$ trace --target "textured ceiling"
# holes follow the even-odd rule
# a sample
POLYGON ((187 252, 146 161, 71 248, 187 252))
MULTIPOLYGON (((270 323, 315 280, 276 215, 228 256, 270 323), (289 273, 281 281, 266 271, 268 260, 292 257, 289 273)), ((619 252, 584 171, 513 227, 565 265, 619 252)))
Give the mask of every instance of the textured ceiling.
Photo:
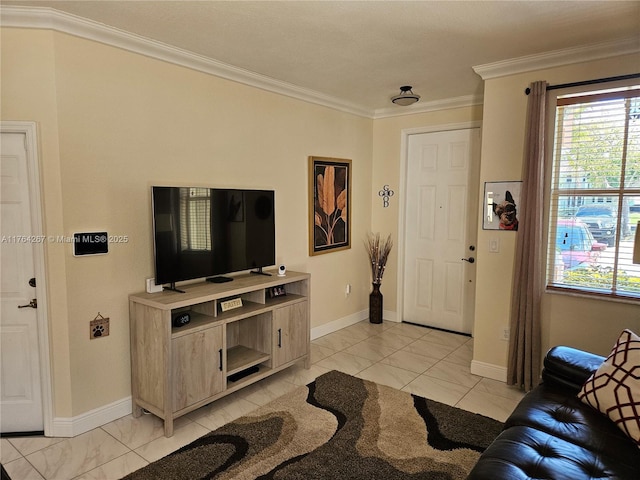
POLYGON ((473 66, 552 51, 636 37, 640 40, 640 1, 361 1, 116 1, 16 1, 2 0, 3 5, 45 6, 93 20, 281 81, 353 103, 371 110, 389 107, 389 97, 397 94, 401 85, 412 85, 424 102, 482 94, 482 80, 472 71, 473 66))

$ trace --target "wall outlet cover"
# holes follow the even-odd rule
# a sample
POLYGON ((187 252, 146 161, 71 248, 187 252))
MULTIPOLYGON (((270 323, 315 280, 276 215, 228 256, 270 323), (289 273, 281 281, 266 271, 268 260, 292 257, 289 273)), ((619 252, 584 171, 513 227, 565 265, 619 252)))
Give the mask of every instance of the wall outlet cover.
POLYGON ((156 285, 155 282, 155 278, 147 278, 146 281, 146 289, 147 293, 158 293, 163 291, 163 286, 161 285, 156 285))

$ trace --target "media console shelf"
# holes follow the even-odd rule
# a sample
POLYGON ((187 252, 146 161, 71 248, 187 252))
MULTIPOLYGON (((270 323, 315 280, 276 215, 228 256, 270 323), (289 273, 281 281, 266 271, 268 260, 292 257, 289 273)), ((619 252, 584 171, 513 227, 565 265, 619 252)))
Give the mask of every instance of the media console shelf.
POLYGON ((288 367, 299 361, 304 361, 305 368, 310 368, 310 274, 287 271, 286 277, 245 274, 234 276, 234 281, 220 284, 205 282, 180 286, 184 293, 169 291, 154 294, 140 293, 129 296, 133 413, 136 418, 145 410, 163 419, 166 437, 172 436, 174 419, 288 367), (180 327, 172 327, 173 316, 180 313, 190 313, 190 322, 180 327), (220 302, 240 297, 243 305, 223 312, 220 302), (285 295, 273 296, 269 293, 276 287, 283 287, 285 295))

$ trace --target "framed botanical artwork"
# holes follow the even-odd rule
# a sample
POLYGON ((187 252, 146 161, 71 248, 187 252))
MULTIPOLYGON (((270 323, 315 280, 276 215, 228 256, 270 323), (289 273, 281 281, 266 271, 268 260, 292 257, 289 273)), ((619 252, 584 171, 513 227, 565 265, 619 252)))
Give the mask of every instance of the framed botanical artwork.
POLYGON ((351 232, 351 160, 322 157, 309 157, 309 205, 310 209, 309 228, 309 256, 317 255, 350 248, 351 232))
POLYGON ((522 181, 507 181, 503 182, 486 182, 483 203, 483 230, 494 230, 517 231, 519 223, 517 208, 520 201, 522 181))

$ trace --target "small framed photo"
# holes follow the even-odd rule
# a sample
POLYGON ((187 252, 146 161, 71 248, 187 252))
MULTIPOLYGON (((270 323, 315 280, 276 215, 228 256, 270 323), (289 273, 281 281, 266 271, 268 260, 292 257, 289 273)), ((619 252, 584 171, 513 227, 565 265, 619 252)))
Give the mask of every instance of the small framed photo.
POLYGON ((350 249, 351 225, 351 160, 321 157, 309 157, 309 255, 312 256, 346 249, 350 249))
POLYGON ((286 295, 286 291, 284 285, 278 285, 280 286, 270 287, 267 291, 269 298, 274 298, 286 295))
POLYGON ((517 209, 520 201, 522 181, 505 181, 503 182, 486 182, 483 200, 483 220, 482 225, 484 230, 493 230, 518 231, 519 222, 517 209))

